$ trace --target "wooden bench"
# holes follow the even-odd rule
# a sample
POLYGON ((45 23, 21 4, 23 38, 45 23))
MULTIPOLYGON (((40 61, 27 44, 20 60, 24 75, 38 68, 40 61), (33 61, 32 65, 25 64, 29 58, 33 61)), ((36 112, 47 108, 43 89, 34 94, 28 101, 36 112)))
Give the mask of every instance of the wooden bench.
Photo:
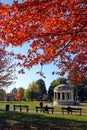
POLYGON ((82 108, 77 108, 67 107, 63 107, 61 108, 62 110, 62 114, 64 114, 64 112, 67 112, 67 114, 71 113, 72 115, 72 112, 78 112, 79 111, 80 116, 82 112, 82 108))
POLYGON ((39 111, 45 113, 49 113, 50 111, 53 115, 54 109, 54 107, 48 107, 46 111, 46 106, 42 107, 38 106, 36 106, 36 113, 39 111))
POLYGON ((22 110, 26 110, 27 113, 29 110, 29 106, 27 105, 13 105, 14 112, 16 109, 19 109, 21 113, 22 110))

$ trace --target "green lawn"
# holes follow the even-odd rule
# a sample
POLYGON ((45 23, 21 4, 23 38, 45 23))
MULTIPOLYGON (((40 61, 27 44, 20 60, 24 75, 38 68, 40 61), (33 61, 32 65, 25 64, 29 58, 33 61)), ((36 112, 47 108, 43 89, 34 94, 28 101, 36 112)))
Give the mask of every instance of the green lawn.
MULTIPOLYGON (((32 101, 34 102, 28 101, 30 102, 22 101, 10 101, 6 102, 0 102, 0 106, 5 108, 5 105, 8 104, 9 104, 11 108, 12 108, 14 104, 24 105, 28 105, 30 110, 35 110, 35 106, 39 106, 39 101, 32 101)), ((61 107, 59 106, 56 107, 55 105, 55 111, 61 111, 61 107)), ((44 105, 49 104, 47 105, 52 105, 52 103, 44 102, 44 105)))
MULTIPOLYGON (((10 123, 14 125, 15 126, 17 125, 21 127, 20 130, 22 130, 22 128, 22 127, 26 127, 26 129, 27 130, 27 127, 31 126, 32 124, 33 128, 31 128, 31 129, 35 128, 35 130, 87 130, 87 115, 85 115, 80 116, 79 114, 67 115, 68 114, 62 115, 61 113, 59 114, 53 113, 55 114, 45 114, 38 112, 40 113, 36 113, 32 111, 27 113, 28 112, 18 112, 8 111, 8 112, 0 110, 0 122, 2 121, 10 123)), ((35 110, 35 106, 36 106, 40 103, 38 102, 0 102, 0 108, 1 106, 5 107, 6 104, 10 104, 11 109, 13 105, 14 104, 25 104, 29 105, 30 110, 35 110)), ((60 112, 61 110, 61 106, 56 106, 55 109, 55 111, 60 112)), ((83 111, 81 112, 85 112, 87 114, 87 107, 85 106, 86 107, 81 106, 82 109, 83 107, 83 111)), ((45 101, 44 104, 47 104, 45 101)), ((48 104, 51 105, 53 104, 48 104)), ((30 127, 29 129, 30 130, 30 127)), ((24 128, 23 129, 24 130, 24 128)))
MULTIPOLYGON (((10 122, 11 124, 15 124, 16 127, 16 125, 21 126, 25 123, 25 127, 26 127, 28 123, 28 125, 32 124, 33 127, 37 128, 45 128, 44 130, 48 128, 52 128, 51 129, 53 128, 53 130, 57 129, 66 130, 87 130, 87 116, 71 115, 54 114, 43 114, 39 113, 39 114, 34 113, 20 112, 14 112, 10 111, 8 112, 4 111, 0 111, 0 119, 3 121, 5 121, 9 123, 10 122)), ((43 129, 39 129, 41 130, 43 129)))

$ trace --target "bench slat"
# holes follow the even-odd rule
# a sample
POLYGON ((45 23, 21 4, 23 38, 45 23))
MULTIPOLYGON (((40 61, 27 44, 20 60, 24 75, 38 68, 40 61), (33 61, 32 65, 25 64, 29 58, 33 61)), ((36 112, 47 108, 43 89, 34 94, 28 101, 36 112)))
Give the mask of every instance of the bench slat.
POLYGON ((45 111, 45 106, 43 107, 36 106, 36 114, 39 110, 40 111, 44 113, 47 112, 45 113, 49 113, 49 111, 51 111, 53 115, 54 109, 53 107, 48 107, 48 111, 45 111))
POLYGON ((70 110, 69 112, 68 107, 63 107, 61 108, 62 110, 62 114, 64 114, 64 111, 67 111, 68 115, 71 111, 71 115, 72 113, 73 112, 77 112, 78 110, 81 116, 82 110, 82 108, 74 108, 70 107, 71 110, 70 110))
POLYGON ((20 109, 20 113, 23 109, 26 109, 27 113, 29 109, 28 105, 22 106, 24 105, 13 105, 14 112, 16 109, 20 109))

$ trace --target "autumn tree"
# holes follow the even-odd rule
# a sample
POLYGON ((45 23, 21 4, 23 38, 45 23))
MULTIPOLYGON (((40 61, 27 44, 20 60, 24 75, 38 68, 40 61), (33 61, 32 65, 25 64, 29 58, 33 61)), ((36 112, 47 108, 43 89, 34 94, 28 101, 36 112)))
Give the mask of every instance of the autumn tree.
POLYGON ((22 94, 18 93, 15 95, 15 99, 18 101, 22 100, 21 99, 21 95, 22 94))
MULTIPOLYGON (((29 46, 27 51, 27 55, 23 55, 17 54, 17 58, 23 61, 17 64, 23 66, 29 69, 33 66, 39 64, 44 65, 53 62, 55 66, 56 66, 61 70, 58 72, 53 72, 53 74, 58 74, 63 75, 68 72, 72 67, 76 71, 75 82, 73 83, 80 83, 87 75, 87 0, 25 0, 21 3, 20 3, 16 0, 11 6, 0 3, 0 41, 4 41, 5 46, 21 46, 26 42, 27 42, 29 46)), ((70 74, 69 72, 69 77, 70 77, 74 74, 73 69, 72 70, 70 74)), ((41 74, 40 75, 44 76, 44 73, 41 71, 37 73, 41 74)), ((23 68, 21 72, 23 73, 23 68)), ((13 53, 10 54, 13 55, 13 53)))
POLYGON ((14 83, 16 77, 14 72, 15 66, 15 65, 10 62, 12 62, 11 58, 9 58, 7 53, 4 48, 0 46, 0 88, 4 88, 9 86, 13 83, 14 83))
POLYGON ((24 93, 25 89, 22 87, 20 87, 16 90, 18 91, 16 92, 21 94, 21 101, 24 97, 24 93))

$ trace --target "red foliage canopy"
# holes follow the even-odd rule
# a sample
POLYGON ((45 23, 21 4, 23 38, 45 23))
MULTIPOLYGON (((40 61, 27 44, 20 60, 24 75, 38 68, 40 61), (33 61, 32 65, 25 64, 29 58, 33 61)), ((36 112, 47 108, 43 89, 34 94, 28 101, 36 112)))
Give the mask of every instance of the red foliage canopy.
POLYGON ((4 41, 5 45, 22 46, 25 42, 29 42, 29 47, 27 52, 27 56, 22 55, 18 54, 17 57, 23 61, 22 65, 20 62, 20 65, 30 69, 33 66, 37 64, 41 64, 42 65, 54 62, 54 66, 55 65, 60 68, 61 72, 61 75, 67 73, 65 72, 69 72, 69 78, 73 76, 76 83, 77 80, 77 84, 78 83, 87 76, 87 0, 26 0, 19 4, 16 0, 12 5, 12 6, 0 4, 0 39, 4 41))

